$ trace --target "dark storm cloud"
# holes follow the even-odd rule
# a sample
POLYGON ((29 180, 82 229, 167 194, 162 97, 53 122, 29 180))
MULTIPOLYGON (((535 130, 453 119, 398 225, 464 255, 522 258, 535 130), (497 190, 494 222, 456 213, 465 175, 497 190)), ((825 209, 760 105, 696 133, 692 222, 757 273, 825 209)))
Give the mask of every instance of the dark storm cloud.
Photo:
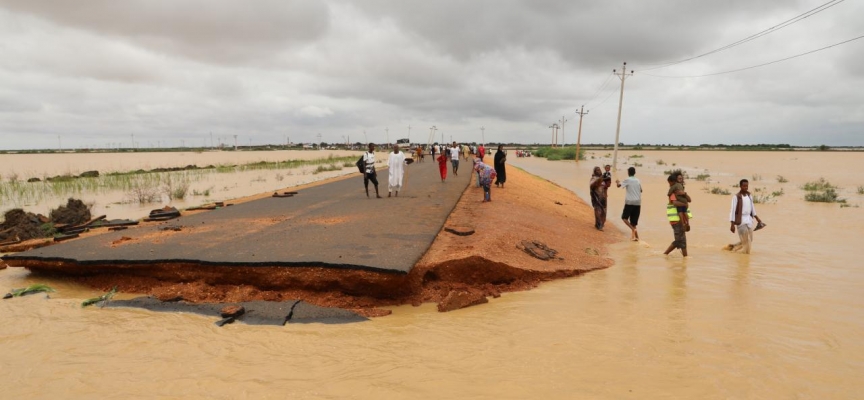
POLYGON ((634 62, 661 62, 690 55, 707 42, 720 39, 729 24, 749 15, 759 15, 787 9, 796 10, 798 6, 792 2, 778 1, 774 2, 741 0, 723 2, 689 1, 567 1, 542 0, 536 1, 501 0, 461 1, 455 0, 431 1, 401 1, 371 0, 355 4, 374 18, 393 18, 406 30, 413 32, 437 44, 443 51, 465 59, 500 48, 520 46, 530 50, 551 48, 573 63, 579 65, 605 68, 624 59, 634 62))
POLYGON ((191 142, 238 135, 281 143, 288 134, 293 141, 312 141, 319 131, 325 140, 359 139, 365 129, 370 140, 384 140, 384 127, 396 132, 412 125, 421 132, 434 124, 449 134, 478 140, 480 125, 497 141, 548 141, 549 125, 566 114, 568 138, 575 128, 575 110, 584 104, 592 111, 585 121, 583 141, 610 143, 614 137, 620 81, 613 77, 599 93, 597 89, 624 60, 637 74, 626 81, 621 140, 664 143, 769 142, 814 143, 813 132, 821 132, 818 141, 860 145, 864 114, 864 96, 856 89, 864 85, 864 40, 768 67, 708 78, 657 78, 649 75, 680 76, 706 74, 768 62, 861 35, 862 2, 847 1, 800 23, 733 49, 678 65, 650 71, 651 64, 690 57, 733 42, 822 4, 822 0, 774 1, 532 1, 498 0, 457 1, 309 0, 235 2, 223 1, 94 1, 0 0, 0 133, 5 147, 55 146, 57 133, 65 136, 64 142, 115 142, 130 135, 152 142, 184 139, 191 142))
POLYGON ((289 46, 316 40, 327 31, 329 19, 327 6, 321 1, 309 0, 262 0, 251 2, 224 2, 204 0, 171 1, 167 0, 86 0, 76 1, 26 0, 2 0, 0 6, 14 12, 27 14, 60 24, 98 34, 113 35, 158 51, 215 62, 242 62, 267 57, 271 53, 289 46))

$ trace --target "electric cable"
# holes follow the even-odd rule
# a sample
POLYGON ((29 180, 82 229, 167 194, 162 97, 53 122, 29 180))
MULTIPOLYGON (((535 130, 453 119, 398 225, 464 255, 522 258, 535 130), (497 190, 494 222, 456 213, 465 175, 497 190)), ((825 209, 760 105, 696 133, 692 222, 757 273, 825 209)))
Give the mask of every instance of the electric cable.
POLYGON ((640 68, 640 71, 645 71, 663 68, 682 63, 706 56, 729 49, 748 42, 777 31, 828 9, 841 3, 846 0, 832 0, 815 8, 780 23, 762 31, 758 32, 740 40, 702 54, 676 61, 657 64, 647 64, 654 67, 644 68, 640 68))
POLYGON ((713 76, 737 72, 761 67, 800 57, 831 48, 857 40, 864 38, 864 35, 820 48, 777 60, 765 63, 742 68, 726 71, 700 75, 676 76, 656 75, 639 71, 640 74, 654 77, 667 78, 696 78, 713 76))

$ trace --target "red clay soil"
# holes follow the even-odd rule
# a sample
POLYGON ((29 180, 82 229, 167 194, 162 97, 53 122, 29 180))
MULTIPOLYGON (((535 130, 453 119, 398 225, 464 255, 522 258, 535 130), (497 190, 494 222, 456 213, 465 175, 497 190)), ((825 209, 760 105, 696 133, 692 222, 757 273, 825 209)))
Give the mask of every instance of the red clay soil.
MULTIPOLYGON (((510 167, 505 189, 492 188, 492 202, 482 203, 482 189, 469 185, 445 225, 476 232, 467 236, 441 231, 430 248, 408 275, 388 273, 315 267, 264 267, 204 266, 193 264, 161 264, 88 266, 80 268, 61 262, 38 262, 39 270, 49 273, 55 269, 81 283, 106 291, 116 285, 119 291, 151 294, 163 300, 230 303, 243 301, 300 299, 321 306, 350 309, 367 316, 385 316, 391 311, 377 307, 433 302, 447 310, 446 304, 460 304, 455 299, 468 299, 466 305, 475 304, 487 296, 498 297, 503 292, 529 290, 544 281, 575 276, 593 270, 612 266, 612 261, 606 255, 606 244, 622 239, 620 234, 599 232, 593 228, 593 210, 573 193, 550 182, 510 167), (544 261, 533 257, 516 246, 524 240, 539 242, 558 252, 555 259, 544 261)), ((28 266, 29 262, 16 262, 15 266, 28 266)))

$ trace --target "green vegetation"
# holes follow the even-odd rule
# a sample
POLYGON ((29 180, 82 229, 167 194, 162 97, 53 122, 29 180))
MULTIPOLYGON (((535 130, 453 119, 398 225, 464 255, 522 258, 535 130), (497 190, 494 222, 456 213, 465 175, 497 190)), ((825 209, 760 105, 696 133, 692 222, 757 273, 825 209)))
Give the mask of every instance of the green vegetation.
POLYGON ((821 177, 820 176, 819 180, 805 183, 801 188, 808 192, 805 195, 805 201, 814 202, 837 203, 846 203, 845 199, 840 198, 837 192, 840 189, 821 177))
POLYGON ((644 155, 638 154, 634 155, 629 156, 629 158, 644 158, 644 155))
MULTIPOLYGON (((534 156, 546 158, 551 161, 564 160, 576 160, 576 151, 575 147, 558 147, 554 148, 546 146, 540 147, 534 152, 534 156)), ((585 160, 584 150, 580 149, 579 160, 585 160)))
MULTIPOLYGON (((73 196, 79 196, 83 193, 103 194, 113 192, 125 193, 128 201, 144 204, 160 200, 162 193, 170 199, 182 199, 187 196, 192 183, 200 181, 208 174, 217 173, 229 173, 258 170, 287 170, 316 165, 332 168, 336 165, 353 165, 356 156, 337 157, 331 156, 313 160, 291 160, 276 162, 260 162, 238 165, 224 165, 202 167, 190 166, 179 168, 164 168, 148 171, 140 170, 108 173, 92 178, 81 178, 68 174, 52 177, 44 177, 38 182, 29 182, 19 179, 18 174, 10 174, 5 181, 0 181, 0 204, 20 205, 25 204, 37 204, 49 198, 61 198, 73 196)), ((191 194, 209 196, 212 188, 202 192, 193 190, 191 194)))
POLYGON ((313 173, 314 174, 331 171, 338 171, 342 169, 344 167, 335 164, 331 164, 329 165, 319 165, 313 173))
POLYGON ((4 298, 18 297, 30 294, 33 294, 43 292, 55 292, 55 290, 49 286, 44 284, 35 284, 29 286, 25 288, 17 289, 12 290, 12 291, 4 296, 4 298))
POLYGON ((786 178, 781 175, 778 175, 777 178, 778 183, 786 183, 789 181, 786 178))
POLYGON ((102 307, 113 298, 117 291, 117 287, 115 285, 110 291, 100 296, 88 299, 82 302, 82 308, 101 302, 103 302, 102 307))
POLYGON ((864 194, 864 185, 859 185, 857 188, 857 194, 861 195, 864 194))
POLYGON ((707 191, 712 194, 723 195, 730 195, 731 193, 730 191, 724 188, 716 187, 716 186, 707 191))
POLYGON ((659 165, 667 165, 665 161, 661 159, 657 159, 659 160, 656 160, 656 164, 659 165))
POLYGON ((779 197, 785 194, 785 193, 782 187, 779 191, 773 191, 771 194, 771 196, 775 197, 779 197))
POLYGON ((700 181, 704 181, 708 180, 709 177, 710 179, 710 174, 704 173, 706 174, 700 174, 695 177, 695 180, 700 181))
POLYGON ((644 165, 638 162, 636 162, 632 165, 635 167, 641 167, 644 165))
POLYGON ((821 177, 816 181, 808 182, 803 185, 802 189, 806 191, 823 191, 829 189, 838 189, 823 178, 825 177, 821 177))
POLYGON ((762 176, 758 174, 753 174, 751 178, 752 178, 751 181, 754 182, 762 180, 762 176))
POLYGON ((685 179, 689 179, 689 176, 687 172, 679 168, 676 169, 664 170, 663 174, 668 176, 672 174, 679 173, 684 176, 685 179))

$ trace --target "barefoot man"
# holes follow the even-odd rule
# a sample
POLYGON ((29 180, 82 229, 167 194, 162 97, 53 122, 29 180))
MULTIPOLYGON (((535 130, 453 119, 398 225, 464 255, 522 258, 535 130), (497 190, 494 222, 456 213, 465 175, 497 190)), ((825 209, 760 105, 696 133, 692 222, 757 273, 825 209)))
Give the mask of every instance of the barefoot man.
POLYGON ((741 251, 745 254, 750 254, 753 237, 753 231, 760 228, 765 225, 756 214, 753 199, 749 192, 749 181, 746 179, 741 179, 739 183, 739 192, 732 197, 732 201, 730 215, 730 232, 735 233, 737 228, 740 241, 736 244, 732 244, 726 247, 732 251, 741 251))
POLYGON ((631 241, 638 241, 639 237, 637 229, 638 222, 641 210, 641 195, 642 191, 641 182, 635 176, 636 171, 635 167, 628 167, 628 177, 623 182, 616 180, 617 187, 622 187, 626 190, 624 210, 621 217, 623 221, 631 230, 631 241))

